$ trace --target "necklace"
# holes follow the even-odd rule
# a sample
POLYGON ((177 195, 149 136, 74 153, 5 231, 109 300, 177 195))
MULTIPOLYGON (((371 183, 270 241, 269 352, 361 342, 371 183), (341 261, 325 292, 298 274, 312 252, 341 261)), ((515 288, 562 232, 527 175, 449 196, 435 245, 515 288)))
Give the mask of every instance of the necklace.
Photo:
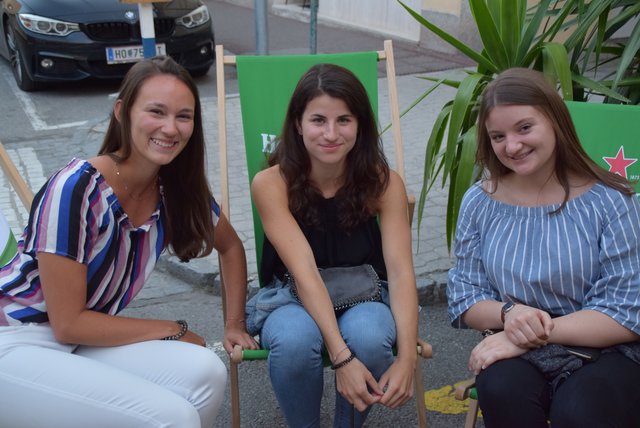
POLYGON ((158 178, 156 174, 156 178, 149 183, 143 190, 136 195, 130 189, 127 183, 124 178, 120 173, 119 166, 121 162, 121 158, 116 155, 112 153, 108 156, 113 160, 115 172, 119 180, 121 181, 125 191, 130 198, 137 201, 141 201, 145 199, 147 195, 149 190, 155 190, 158 178))

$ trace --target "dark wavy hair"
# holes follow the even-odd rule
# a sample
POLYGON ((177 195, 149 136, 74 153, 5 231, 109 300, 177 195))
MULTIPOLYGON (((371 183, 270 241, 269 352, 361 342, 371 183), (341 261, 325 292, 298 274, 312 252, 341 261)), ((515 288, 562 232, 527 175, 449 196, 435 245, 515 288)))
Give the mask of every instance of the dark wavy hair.
POLYGON ((497 187, 499 179, 511 171, 500 162, 493 150, 490 137, 485 126, 488 117, 493 108, 500 105, 522 105, 533 106, 548 118, 552 125, 556 136, 555 159, 555 174, 565 193, 564 200, 557 211, 563 209, 569 198, 570 191, 569 174, 571 172, 594 179, 627 195, 635 195, 634 190, 626 179, 602 168, 589 157, 581 145, 569 111, 565 103, 553 86, 547 81, 541 72, 525 68, 511 68, 498 75, 485 89, 482 95, 478 119, 477 138, 478 136, 477 159, 478 163, 488 175, 494 191, 497 187))
POLYGON ((325 95, 342 100, 357 120, 358 128, 355 145, 347 156, 344 179, 344 183, 335 196, 339 225, 346 231, 374 214, 374 204, 387 187, 389 179, 389 167, 383 152, 375 116, 365 88, 355 75, 347 69, 333 64, 319 64, 310 68, 300 79, 291 97, 281 134, 275 149, 269 159, 269 166, 278 164, 288 187, 289 209, 298 218, 306 224, 319 225, 318 203, 322 197, 321 193, 310 180, 311 162, 298 127, 308 103, 318 96, 325 95))
POLYGON ((188 87, 195 99, 194 123, 193 133, 182 152, 169 164, 161 166, 159 174, 163 188, 165 237, 165 244, 171 252, 184 261, 207 255, 213 250, 214 232, 211 208, 212 196, 205 173, 205 146, 200 99, 198 89, 188 71, 167 56, 157 56, 134 65, 126 75, 120 87, 118 98, 122 103, 120 120, 116 119, 113 111, 99 154, 113 155, 118 151, 122 160, 127 159, 131 153, 131 129, 130 112, 141 87, 149 78, 159 75, 173 75, 188 87))

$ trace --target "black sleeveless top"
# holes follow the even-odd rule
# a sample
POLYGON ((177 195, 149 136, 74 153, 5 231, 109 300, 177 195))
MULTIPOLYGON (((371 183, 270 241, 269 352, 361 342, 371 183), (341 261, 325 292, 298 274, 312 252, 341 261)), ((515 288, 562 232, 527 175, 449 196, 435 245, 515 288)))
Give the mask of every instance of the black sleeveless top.
MULTIPOLYGON (((386 280, 387 278, 382 249, 381 235, 377 219, 373 216, 357 225, 347 232, 339 228, 335 198, 322 199, 320 207, 320 225, 316 226, 307 225, 295 218, 310 245, 318 268, 354 266, 365 264, 371 264, 381 279, 386 280)), ((287 269, 273 246, 265 236, 260 271, 260 275, 264 284, 268 284, 276 277, 283 281, 287 269)))

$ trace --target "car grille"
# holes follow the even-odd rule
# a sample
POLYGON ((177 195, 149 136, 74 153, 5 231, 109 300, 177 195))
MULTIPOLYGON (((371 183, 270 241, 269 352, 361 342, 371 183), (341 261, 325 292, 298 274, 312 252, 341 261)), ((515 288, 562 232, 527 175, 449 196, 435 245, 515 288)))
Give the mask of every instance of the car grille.
MULTIPOLYGON (((123 22, 104 22, 100 23, 95 23, 84 26, 84 31, 90 39, 95 41, 110 42, 126 42, 132 40, 141 40, 140 27, 138 22, 131 24, 123 22)), ((175 20, 171 18, 155 18, 154 23, 155 37, 167 37, 171 35, 175 28, 175 20)))

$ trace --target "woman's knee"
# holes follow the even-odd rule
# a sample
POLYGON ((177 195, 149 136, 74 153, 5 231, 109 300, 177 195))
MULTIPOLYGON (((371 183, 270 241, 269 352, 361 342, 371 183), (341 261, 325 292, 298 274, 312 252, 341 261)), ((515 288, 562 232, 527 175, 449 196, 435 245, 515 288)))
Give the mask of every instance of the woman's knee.
POLYGON ((494 426, 517 426, 509 424, 516 423, 520 424, 527 420, 529 425, 517 425, 521 426, 546 426, 546 414, 550 400, 548 383, 542 374, 528 362, 518 358, 513 358, 496 362, 476 376, 476 387, 478 391, 479 403, 487 421, 491 421, 494 426))
POLYGON ((565 382, 558 387, 551 405, 550 418, 553 425, 565 427, 600 426, 636 427, 640 426, 640 417, 637 411, 637 404, 640 400, 640 393, 638 389, 640 382, 640 367, 635 363, 621 354, 617 353, 601 354, 600 359, 593 363, 588 363, 570 375, 565 382))
POLYGON ((395 322, 390 310, 386 305, 378 302, 367 302, 356 306, 348 310, 339 317, 338 322, 343 337, 351 349, 358 352, 363 355, 376 354, 391 352, 391 349, 396 339, 396 333, 395 322))
POLYGON ((313 358, 319 358, 322 348, 323 338, 317 325, 303 307, 299 305, 287 305, 276 310, 268 317, 262 329, 261 340, 264 347, 270 350, 270 359, 286 359, 290 365, 302 361, 308 368, 308 361, 313 358))
POLYGON ((225 365, 219 357, 212 351, 206 348, 194 347, 189 353, 185 353, 184 358, 184 368, 182 374, 184 381, 184 387, 189 391, 191 391, 192 397, 206 397, 218 394, 225 389, 227 380, 227 370, 225 365))

